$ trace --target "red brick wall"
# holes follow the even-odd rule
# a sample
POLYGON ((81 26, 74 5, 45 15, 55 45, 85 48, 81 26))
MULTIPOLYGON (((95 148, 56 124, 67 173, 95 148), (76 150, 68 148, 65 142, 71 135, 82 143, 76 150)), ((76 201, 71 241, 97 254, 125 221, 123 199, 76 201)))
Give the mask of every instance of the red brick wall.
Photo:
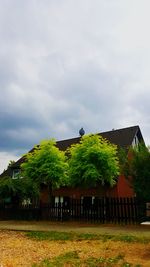
POLYGON ((119 178, 117 185, 118 197, 134 197, 135 195, 135 193, 132 187, 131 188, 131 184, 130 181, 126 179, 124 175, 121 175, 119 178))
POLYGON ((126 179, 124 175, 120 175, 118 179, 117 185, 112 188, 109 188, 107 192, 107 197, 134 197, 135 195, 134 191, 131 186, 131 183, 126 179))
POLYGON ((106 192, 105 194, 105 189, 103 188, 97 188, 99 187, 95 188, 86 189, 80 188, 70 188, 64 187, 53 191, 53 195, 56 196, 68 196, 72 198, 79 199, 82 197, 80 196, 105 196, 106 192))
MULTIPOLYGON (((76 199, 80 199, 82 195, 83 196, 91 196, 106 197, 104 196, 111 197, 134 197, 135 195, 133 190, 130 185, 130 182, 122 175, 121 175, 118 180, 117 185, 116 184, 113 188, 99 187, 86 189, 82 188, 75 188, 63 187, 59 189, 53 190, 52 194, 54 195, 52 196, 67 196, 76 199)), ((42 203, 48 203, 49 200, 48 191, 46 187, 46 186, 41 189, 41 191, 40 198, 42 203)))
POLYGON ((40 195, 40 200, 41 204, 44 204, 49 203, 49 199, 48 190, 46 186, 44 186, 41 188, 40 195))

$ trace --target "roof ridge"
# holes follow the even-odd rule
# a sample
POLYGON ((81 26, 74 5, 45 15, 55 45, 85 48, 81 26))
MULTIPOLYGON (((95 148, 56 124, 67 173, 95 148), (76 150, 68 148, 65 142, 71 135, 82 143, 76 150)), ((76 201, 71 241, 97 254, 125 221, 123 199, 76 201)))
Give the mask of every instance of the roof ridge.
POLYGON ((117 129, 113 129, 109 131, 106 131, 100 133, 105 133, 117 131, 122 131, 126 129, 135 128, 139 128, 139 125, 134 125, 136 126, 131 126, 117 129))
MULTIPOLYGON (((135 125, 135 126, 124 127, 124 128, 113 129, 109 131, 106 131, 94 133, 94 134, 96 134, 100 135, 101 134, 112 132, 125 130, 126 129, 135 128, 139 128, 139 125, 135 125)), ((70 140, 80 139, 82 137, 78 136, 77 137, 62 139, 64 140, 56 140, 57 144, 59 142, 64 142, 70 140)), ((93 134, 93 133, 89 132, 91 133, 87 133, 89 134, 93 134)))

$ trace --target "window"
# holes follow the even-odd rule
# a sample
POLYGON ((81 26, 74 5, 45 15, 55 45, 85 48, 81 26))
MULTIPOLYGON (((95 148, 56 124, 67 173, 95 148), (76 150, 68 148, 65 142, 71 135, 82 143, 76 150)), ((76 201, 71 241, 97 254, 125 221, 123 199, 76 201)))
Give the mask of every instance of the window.
POLYGON ((28 199, 23 199, 22 204, 22 206, 25 206, 23 207, 31 205, 32 203, 30 198, 26 198, 28 199))
POLYGON ((69 208, 70 206, 70 197, 66 197, 66 195, 63 200, 63 204, 65 208, 69 208))
POLYGON ((133 140, 132 145, 134 147, 138 145, 139 141, 137 136, 135 136, 133 140))
POLYGON ((57 196, 55 196, 55 204, 62 203, 63 203, 63 197, 57 196))
POLYGON ((83 207, 88 209, 89 208, 92 206, 92 196, 85 196, 83 199, 83 207))
POLYGON ((22 178, 18 175, 20 175, 20 169, 14 169, 13 172, 12 178, 15 179, 22 178))

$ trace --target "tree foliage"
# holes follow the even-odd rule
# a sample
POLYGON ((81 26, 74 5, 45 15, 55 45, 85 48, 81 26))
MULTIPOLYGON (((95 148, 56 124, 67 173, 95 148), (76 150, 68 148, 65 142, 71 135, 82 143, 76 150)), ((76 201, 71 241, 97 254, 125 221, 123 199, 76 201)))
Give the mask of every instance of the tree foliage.
POLYGON ((128 155, 125 159, 123 168, 125 176, 128 178, 132 177, 132 180, 131 178, 133 188, 137 196, 138 197, 149 201, 150 199, 150 149, 143 144, 139 144, 139 145, 133 148, 130 148, 128 155))
POLYGON ((70 183, 74 186, 82 186, 82 185, 87 187, 91 186, 95 186, 98 184, 108 184, 112 187, 116 182, 116 180, 119 173, 119 164, 117 154, 117 147, 109 142, 98 135, 84 135, 81 139, 80 143, 72 146, 68 151, 69 157, 69 171, 70 183))
POLYGON ((11 193, 15 190, 13 183, 13 179, 12 178, 8 176, 9 177, 4 177, 1 179, 0 180, 0 198, 3 199, 9 197, 10 197, 11 193))
POLYGON ((22 179, 18 177, 17 179, 12 179, 12 177, 8 176, 0 179, 0 199, 5 201, 5 199, 10 198, 17 197, 18 201, 20 202, 24 199, 30 198, 38 195, 38 191, 36 187, 36 183, 35 185, 30 179, 26 178, 22 179))
POLYGON ((67 168, 66 158, 64 152, 59 150, 56 146, 56 144, 55 140, 51 139, 51 140, 42 141, 39 146, 36 146, 33 151, 25 155, 26 160, 25 161, 21 166, 22 170, 22 173, 23 177, 29 178, 37 184, 40 191, 40 184, 43 183, 47 184, 50 190, 51 189, 67 182, 67 176, 66 172, 67 168))
POLYGON ((12 166, 14 166, 12 165, 16 162, 14 160, 10 160, 8 164, 8 165, 7 169, 12 166))

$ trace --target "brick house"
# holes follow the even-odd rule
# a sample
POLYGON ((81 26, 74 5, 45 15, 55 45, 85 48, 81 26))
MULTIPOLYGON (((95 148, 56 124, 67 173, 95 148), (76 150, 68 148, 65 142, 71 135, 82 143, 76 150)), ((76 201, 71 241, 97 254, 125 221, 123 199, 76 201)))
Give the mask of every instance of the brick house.
MULTIPOLYGON (((79 188, 62 187, 53 191, 53 195, 54 203, 59 203, 57 202, 65 203, 69 203, 70 199, 79 199, 87 203, 89 202, 92 203, 98 198, 103 197, 134 197, 135 195, 130 183, 123 175, 119 175, 117 184, 112 188, 105 186, 90 188, 87 189, 79 188)), ((144 142, 141 131, 138 125, 130 127, 114 130, 109 131, 100 133, 101 136, 106 139, 111 143, 123 148, 128 149, 129 147, 137 145, 140 142, 144 142)), ((17 161, 9 168, 0 175, 0 177, 11 175, 12 179, 16 177, 20 170, 20 165, 24 160, 24 156, 17 161)), ((65 140, 57 141, 57 146, 59 149, 64 151, 73 144, 79 143, 81 137, 74 138, 65 140)), ((47 188, 44 184, 41 187, 41 192, 40 199, 42 204, 48 203, 48 198, 49 200, 47 188)))

